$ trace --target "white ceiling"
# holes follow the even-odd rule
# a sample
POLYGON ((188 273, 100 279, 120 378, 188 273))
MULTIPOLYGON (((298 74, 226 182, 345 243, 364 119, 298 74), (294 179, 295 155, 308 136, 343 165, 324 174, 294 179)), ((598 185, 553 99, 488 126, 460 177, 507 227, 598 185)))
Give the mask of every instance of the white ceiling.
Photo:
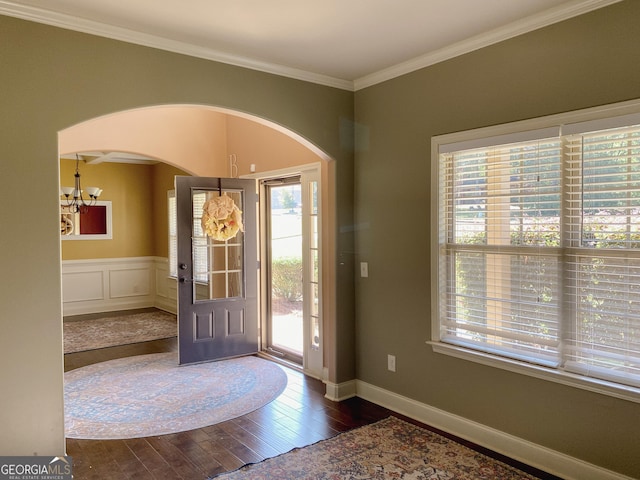
POLYGON ((463 53, 614 3, 620 0, 16 0, 10 1, 0 0, 0 13, 118 39, 316 82, 350 90, 356 90, 463 53))

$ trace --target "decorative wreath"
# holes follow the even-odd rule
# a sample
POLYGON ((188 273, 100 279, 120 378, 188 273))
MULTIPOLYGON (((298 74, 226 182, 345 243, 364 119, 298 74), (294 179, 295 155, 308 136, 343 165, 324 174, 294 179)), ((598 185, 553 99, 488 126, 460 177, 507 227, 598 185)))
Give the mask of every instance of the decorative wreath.
POLYGON ((65 215, 61 215, 61 234, 64 235, 70 235, 73 231, 74 226, 72 221, 69 217, 65 215))
POLYGON ((239 231, 244 231, 242 220, 242 211, 235 205, 234 200, 225 194, 211 199, 206 202, 203 207, 203 214, 201 222, 202 227, 206 235, 215 240, 225 241, 235 237, 239 231))

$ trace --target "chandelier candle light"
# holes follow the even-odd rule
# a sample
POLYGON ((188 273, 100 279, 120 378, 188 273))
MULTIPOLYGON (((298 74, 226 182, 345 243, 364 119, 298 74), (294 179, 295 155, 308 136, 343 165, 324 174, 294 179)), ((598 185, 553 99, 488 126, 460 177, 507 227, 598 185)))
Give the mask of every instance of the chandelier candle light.
POLYGON ((98 198, 102 191, 99 187, 86 187, 86 191, 90 198, 86 202, 83 196, 83 190, 81 186, 79 168, 80 157, 76 154, 76 167, 74 177, 74 187, 61 187, 61 196, 66 197, 67 206, 71 213, 84 213, 87 209, 87 207, 95 205, 98 198))

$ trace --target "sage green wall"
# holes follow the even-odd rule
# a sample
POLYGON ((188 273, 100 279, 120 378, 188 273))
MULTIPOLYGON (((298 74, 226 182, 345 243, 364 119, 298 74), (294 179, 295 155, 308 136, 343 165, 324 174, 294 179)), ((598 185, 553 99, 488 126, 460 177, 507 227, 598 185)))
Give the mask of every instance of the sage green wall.
POLYGON ((0 453, 4 455, 59 455, 64 452, 62 324, 61 318, 60 243, 57 220, 59 198, 57 132, 74 124, 105 114, 150 105, 188 103, 220 106, 261 116, 293 130, 317 145, 336 160, 338 256, 346 261, 338 268, 337 349, 341 353, 339 366, 333 362, 332 381, 338 382, 353 378, 353 240, 352 235, 353 193, 353 155, 350 138, 343 139, 341 125, 353 123, 353 93, 227 65, 65 30, 0 15, 0 176, 3 185, 0 217, 5 228, 0 229, 0 260, 3 270, 0 298, 1 331, 0 340, 0 453))
POLYGON ((430 227, 430 140, 435 135, 492 125, 632 99, 640 98, 640 1, 630 0, 530 33, 356 92, 355 107, 359 136, 355 167, 356 261, 369 261, 369 277, 356 279, 356 362, 358 379, 468 419, 635 478, 640 478, 640 404, 621 400, 433 353, 425 343, 430 337, 429 231, 430 227), (387 372, 387 354, 397 355, 397 373, 387 372))

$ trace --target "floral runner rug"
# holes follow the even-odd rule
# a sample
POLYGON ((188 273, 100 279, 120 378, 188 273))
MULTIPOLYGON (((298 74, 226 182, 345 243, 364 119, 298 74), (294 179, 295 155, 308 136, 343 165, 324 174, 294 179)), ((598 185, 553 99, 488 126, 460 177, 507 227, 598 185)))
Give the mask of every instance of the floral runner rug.
POLYGON ((175 315, 162 311, 156 311, 106 317, 102 318, 87 320, 67 321, 63 323, 64 335, 64 354, 141 342, 173 337, 177 336, 177 321, 175 315))
POLYGON ((356 429, 307 447, 293 450, 286 454, 244 467, 236 471, 216 476, 216 480, 330 479, 334 480, 345 479, 372 480, 393 479, 432 480, 529 480, 537 478, 482 454, 440 435, 390 416, 379 422, 356 429))

